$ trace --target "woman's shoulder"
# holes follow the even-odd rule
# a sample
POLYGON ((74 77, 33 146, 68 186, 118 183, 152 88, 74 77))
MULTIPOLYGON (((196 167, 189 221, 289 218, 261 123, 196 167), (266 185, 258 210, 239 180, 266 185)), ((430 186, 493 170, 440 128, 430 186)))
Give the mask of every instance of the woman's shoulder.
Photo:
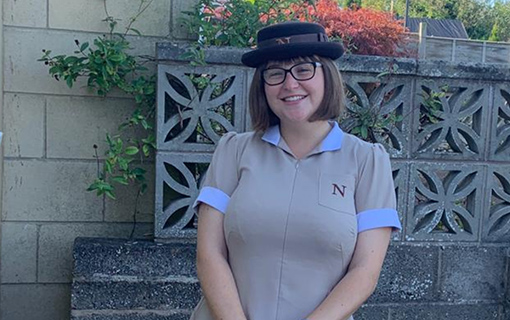
POLYGON ((247 132, 239 133, 232 131, 224 134, 220 139, 218 143, 218 148, 225 149, 230 149, 241 150, 245 148, 252 143, 258 139, 260 140, 260 133, 254 132, 247 132))
POLYGON ((342 143, 342 148, 344 148, 350 152, 352 152, 362 157, 364 156, 368 156, 372 155, 376 157, 387 157, 387 152, 383 145, 379 143, 373 143, 365 141, 358 137, 348 133, 344 133, 344 137, 342 143))

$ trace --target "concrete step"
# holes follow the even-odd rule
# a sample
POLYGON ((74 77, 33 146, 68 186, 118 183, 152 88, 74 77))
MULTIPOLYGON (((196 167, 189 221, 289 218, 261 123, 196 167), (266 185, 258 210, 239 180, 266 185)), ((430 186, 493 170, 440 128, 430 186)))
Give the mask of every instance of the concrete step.
POLYGON ((195 258, 195 243, 187 241, 178 241, 171 243, 158 243, 151 241, 128 241, 120 239, 77 238, 73 249, 74 264, 71 303, 71 320, 180 320, 189 319, 192 310, 200 299, 200 287, 196 277, 195 258))

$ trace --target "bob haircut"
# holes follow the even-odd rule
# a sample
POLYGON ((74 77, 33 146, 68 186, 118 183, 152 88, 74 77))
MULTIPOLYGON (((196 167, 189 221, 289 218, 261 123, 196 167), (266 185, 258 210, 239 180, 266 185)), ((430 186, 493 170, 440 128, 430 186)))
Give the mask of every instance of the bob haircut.
MULTIPOLYGON (((313 55, 315 56, 300 57, 289 60, 292 63, 320 61, 323 70, 325 87, 323 99, 315 113, 311 115, 309 121, 328 120, 337 119, 344 109, 345 103, 345 93, 342 78, 334 62, 329 58, 313 55)), ((260 132, 264 131, 270 127, 279 124, 280 120, 271 110, 267 102, 262 76, 262 72, 266 67, 268 63, 264 63, 255 70, 249 93, 249 109, 253 130, 260 132)))

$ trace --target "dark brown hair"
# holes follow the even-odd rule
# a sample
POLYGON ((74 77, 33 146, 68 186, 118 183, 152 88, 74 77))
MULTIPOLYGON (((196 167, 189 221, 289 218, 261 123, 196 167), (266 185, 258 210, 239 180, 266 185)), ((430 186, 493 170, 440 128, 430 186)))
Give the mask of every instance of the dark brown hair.
MULTIPOLYGON (((324 76, 324 97, 315 113, 309 119, 310 122, 321 120, 337 119, 344 108, 345 100, 344 86, 342 78, 334 62, 328 58, 317 56, 301 57, 290 60, 292 64, 304 61, 316 61, 321 63, 324 76)), ((252 81, 249 94, 249 108, 251 119, 252 129, 256 131, 264 131, 269 127, 280 123, 279 118, 273 113, 268 104, 265 93, 263 80, 261 74, 268 64, 266 63, 258 67, 255 71, 252 81)))

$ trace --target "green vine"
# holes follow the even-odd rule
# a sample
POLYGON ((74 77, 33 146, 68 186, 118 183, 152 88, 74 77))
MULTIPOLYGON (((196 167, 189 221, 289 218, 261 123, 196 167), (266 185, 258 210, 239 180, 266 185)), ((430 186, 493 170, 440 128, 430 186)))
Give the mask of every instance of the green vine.
POLYGON ((105 154, 103 166, 101 167, 96 145, 94 145, 96 159, 98 164, 97 177, 86 190, 95 191, 98 196, 104 195, 115 200, 115 184, 128 185, 134 182, 138 187, 138 196, 144 193, 147 188, 145 170, 141 166, 146 158, 156 149, 156 143, 153 128, 155 112, 156 90, 156 76, 148 73, 145 65, 150 59, 133 56, 129 53, 130 43, 126 37, 130 32, 140 36, 140 32, 132 27, 137 18, 146 10, 153 0, 141 0, 138 11, 134 17, 130 18, 124 33, 116 33, 117 20, 108 14, 105 1, 106 21, 110 30, 109 34, 97 37, 92 43, 75 40, 77 48, 73 55, 52 55, 51 50, 43 50, 43 57, 37 61, 43 61, 49 68, 49 74, 58 81, 64 80, 71 89, 79 78, 87 78, 87 87, 99 96, 104 97, 114 89, 118 89, 135 99, 136 108, 128 119, 120 125, 117 132, 113 134, 108 133, 105 140, 108 148, 105 154), (135 138, 133 133, 135 128, 143 128, 144 138, 135 138))

